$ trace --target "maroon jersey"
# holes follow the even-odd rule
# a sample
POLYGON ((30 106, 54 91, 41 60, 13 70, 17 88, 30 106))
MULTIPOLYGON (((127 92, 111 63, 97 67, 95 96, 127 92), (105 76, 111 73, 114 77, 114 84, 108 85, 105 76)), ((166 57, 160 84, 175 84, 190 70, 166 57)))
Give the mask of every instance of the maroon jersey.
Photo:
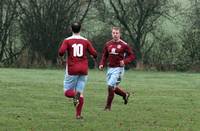
POLYGON ((67 50, 67 58, 66 63, 68 70, 68 74, 71 75, 87 75, 88 73, 88 65, 87 52, 95 58, 97 57, 97 53, 95 49, 93 47, 91 43, 85 38, 79 35, 72 35, 72 36, 65 39, 62 44, 59 50, 59 55, 62 56, 64 55, 67 50))
POLYGON ((117 42, 113 40, 109 41, 105 44, 103 51, 102 56, 100 63, 100 65, 101 65, 105 66, 106 62, 107 59, 108 61, 108 66, 111 67, 120 67, 120 61, 123 60, 124 60, 124 64, 128 64, 129 63, 135 59, 135 56, 133 52, 129 46, 128 45, 128 44, 121 40, 117 42))

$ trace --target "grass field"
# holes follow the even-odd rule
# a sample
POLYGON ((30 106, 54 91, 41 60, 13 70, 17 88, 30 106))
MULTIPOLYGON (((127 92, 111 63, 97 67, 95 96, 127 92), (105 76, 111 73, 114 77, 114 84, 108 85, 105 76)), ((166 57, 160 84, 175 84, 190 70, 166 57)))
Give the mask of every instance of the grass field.
POLYGON ((85 91, 85 103, 83 111, 84 120, 82 121, 74 119, 74 108, 71 100, 68 99, 63 96, 63 87, 62 87, 64 71, 62 70, 32 69, 10 69, 0 68, 0 131, 198 131, 200 127, 200 74, 194 73, 157 72, 126 71, 123 81, 121 84, 124 88, 130 92, 135 92, 135 96, 131 95, 128 105, 124 105, 121 97, 117 96, 114 98, 112 111, 108 112, 103 111, 104 106, 107 94, 107 90, 105 80, 105 72, 101 72, 96 70, 91 70, 89 76, 87 85, 85 91))

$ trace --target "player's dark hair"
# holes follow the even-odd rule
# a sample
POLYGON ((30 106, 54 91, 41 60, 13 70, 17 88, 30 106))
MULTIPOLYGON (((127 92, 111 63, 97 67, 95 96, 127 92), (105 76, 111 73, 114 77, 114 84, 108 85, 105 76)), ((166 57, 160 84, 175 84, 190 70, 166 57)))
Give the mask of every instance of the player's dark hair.
POLYGON ((71 24, 71 26, 73 33, 79 33, 81 28, 81 23, 79 22, 75 22, 71 24))

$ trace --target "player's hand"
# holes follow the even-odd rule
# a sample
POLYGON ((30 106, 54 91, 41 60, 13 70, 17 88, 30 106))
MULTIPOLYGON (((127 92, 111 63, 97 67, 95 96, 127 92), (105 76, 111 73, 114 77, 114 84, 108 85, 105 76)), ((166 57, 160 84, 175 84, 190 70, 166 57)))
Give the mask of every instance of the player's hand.
POLYGON ((58 60, 58 64, 63 65, 65 65, 66 61, 65 61, 64 57, 59 57, 58 60))
POLYGON ((122 59, 120 62, 120 66, 125 66, 124 61, 122 59))
POLYGON ((95 59, 94 56, 90 55, 91 59, 92 58, 94 62, 94 67, 97 68, 98 68, 98 65, 96 57, 95 59))
POLYGON ((103 65, 99 65, 99 70, 103 71, 101 70, 103 70, 103 65))

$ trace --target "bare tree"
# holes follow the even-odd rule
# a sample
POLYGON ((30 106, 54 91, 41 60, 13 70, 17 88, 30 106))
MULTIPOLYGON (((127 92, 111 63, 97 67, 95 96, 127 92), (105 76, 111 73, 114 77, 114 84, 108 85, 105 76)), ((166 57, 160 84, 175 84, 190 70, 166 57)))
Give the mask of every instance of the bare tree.
POLYGON ((187 62, 189 61, 191 67, 194 66, 196 66, 196 68, 200 69, 200 65, 199 67, 200 61, 200 18, 200 1, 198 0, 191 0, 191 5, 190 10, 187 10, 186 14, 185 12, 185 17, 187 21, 187 26, 186 30, 184 27, 183 33, 181 37, 183 44, 184 55, 187 55, 187 59, 189 56, 189 59, 190 60, 186 61, 183 59, 185 62, 182 63, 189 63, 187 62))
POLYGON ((3 63, 9 61, 7 60, 11 60, 11 64, 13 62, 13 58, 19 53, 15 51, 14 46, 16 46, 12 43, 14 43, 13 36, 15 30, 14 29, 15 24, 17 16, 18 16, 17 7, 18 6, 16 0, 1 0, 0 3, 0 62, 3 63))
POLYGON ((21 10, 20 25, 22 36, 23 41, 25 45, 27 45, 28 52, 27 56, 28 55, 30 59, 30 64, 34 62, 33 61, 37 60, 38 62, 42 62, 42 60, 44 65, 46 63, 43 61, 49 61, 54 64, 56 63, 57 55, 57 51, 59 44, 70 32, 69 28, 68 28, 71 22, 75 20, 83 21, 87 13, 91 3, 91 0, 85 1, 87 0, 27 0, 27 1, 23 3, 19 0, 18 1, 21 10))

